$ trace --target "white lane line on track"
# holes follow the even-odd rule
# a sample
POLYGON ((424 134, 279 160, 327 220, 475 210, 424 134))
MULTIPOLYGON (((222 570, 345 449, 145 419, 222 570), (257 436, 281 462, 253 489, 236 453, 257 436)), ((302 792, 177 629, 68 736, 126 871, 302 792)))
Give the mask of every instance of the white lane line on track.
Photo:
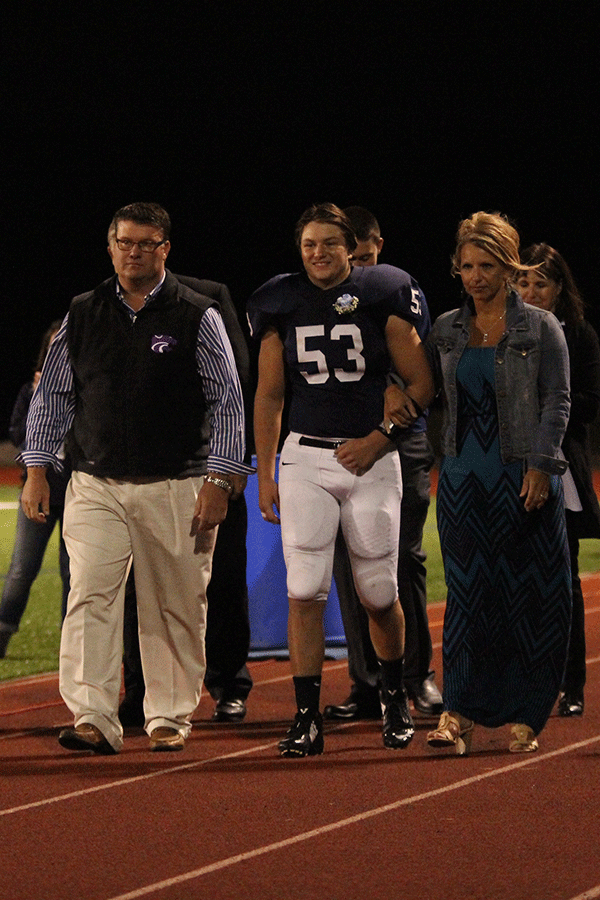
MULTIPOLYGON (((276 747, 278 741, 257 745, 230 753, 182 764, 136 776, 120 779, 103 784, 42 799, 10 808, 0 809, 0 817, 16 814, 100 792, 168 775, 174 772, 180 772, 202 767, 212 763, 246 756, 276 747)), ((600 734, 580 742, 530 757, 525 760, 505 766, 486 774, 468 779, 457 783, 458 787, 495 775, 575 750, 600 740, 600 734)), ((453 788, 449 786, 423 795, 417 795, 416 799, 422 799, 453 788)), ((335 732, 351 728, 355 723, 344 723, 336 727, 335 732)), ((411 801, 410 797, 390 806, 394 809, 411 801)))
MULTIPOLYGON (((152 893, 191 881, 207 874, 233 866, 241 862, 247 861, 364 821, 386 813, 466 787, 476 784, 489 778, 520 769, 587 746, 600 741, 600 735, 574 744, 511 764, 454 783, 369 810, 337 821, 249 851, 216 861, 205 866, 159 882, 152 883, 126 893, 108 898, 108 900, 134 900, 152 893)), ((582 900, 599 896, 593 892, 572 900, 582 900)))
POLYGON ((227 754, 171 767, 133 777, 121 779, 101 785, 43 799, 7 809, 0 809, 0 817, 18 813, 42 807, 64 801, 68 801, 91 794, 167 775, 173 772, 179 772, 203 766, 212 763, 244 756, 276 746, 276 742, 269 743, 255 746, 227 754))

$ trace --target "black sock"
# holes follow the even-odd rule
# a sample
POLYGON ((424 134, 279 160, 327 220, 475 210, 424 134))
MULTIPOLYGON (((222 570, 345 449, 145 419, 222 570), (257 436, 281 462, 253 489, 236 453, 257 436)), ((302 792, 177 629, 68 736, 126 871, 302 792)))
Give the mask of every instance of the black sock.
POLYGON ((378 662, 381 674, 382 689, 385 694, 403 690, 403 672, 404 660, 402 656, 400 659, 389 661, 378 658, 378 662))
POLYGON ((293 680, 298 711, 303 715, 312 716, 319 712, 321 680, 321 675, 317 676, 294 676, 293 680))

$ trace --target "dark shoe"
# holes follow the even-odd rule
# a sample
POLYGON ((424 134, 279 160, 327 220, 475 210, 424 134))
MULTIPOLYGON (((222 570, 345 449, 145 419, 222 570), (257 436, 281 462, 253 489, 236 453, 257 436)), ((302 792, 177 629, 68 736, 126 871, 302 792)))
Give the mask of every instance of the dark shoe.
POLYGON ((406 690, 393 692, 389 691, 382 696, 383 716, 383 742, 385 747, 395 749, 404 749, 411 741, 414 735, 414 725, 408 707, 408 698, 406 690))
POLYGON ((244 699, 237 697, 232 697, 226 698, 224 697, 217 702, 212 718, 216 721, 225 722, 238 722, 243 720, 247 711, 244 699))
POLYGON ((143 708, 143 696, 140 698, 125 694, 125 695, 119 706, 118 715, 120 722, 123 727, 143 727, 145 723, 145 716, 143 708))
POLYGON ((118 752, 108 741, 97 727, 90 723, 84 723, 72 728, 64 728, 59 734, 58 740, 60 745, 65 748, 71 750, 84 750, 91 751, 100 755, 112 755, 118 752))
POLYGON ((5 656, 8 644, 13 633, 12 631, 4 630, 0 630, 0 659, 6 658, 5 656))
POLYGON ((430 672, 426 678, 422 680, 414 679, 405 679, 405 685, 409 699, 412 700, 415 710, 426 716, 436 717, 441 715, 443 708, 443 701, 442 696, 434 680, 434 673, 430 672))
POLYGON ((352 689, 349 697, 341 705, 329 705, 324 708, 323 718, 327 720, 341 720, 348 721, 366 719, 380 719, 382 714, 378 688, 373 687, 368 689, 352 689))
POLYGON ((321 713, 316 713, 312 718, 297 712, 294 722, 287 732, 286 737, 279 742, 278 746, 281 756, 302 757, 322 754, 324 745, 321 713))
POLYGON ((558 705, 558 715, 562 717, 567 717, 582 716, 584 709, 584 700, 582 695, 580 694, 575 695, 568 692, 560 694, 558 705))
POLYGON ((166 726, 154 728, 150 735, 150 747, 151 751, 179 751, 184 748, 185 740, 183 736, 177 729, 166 726))

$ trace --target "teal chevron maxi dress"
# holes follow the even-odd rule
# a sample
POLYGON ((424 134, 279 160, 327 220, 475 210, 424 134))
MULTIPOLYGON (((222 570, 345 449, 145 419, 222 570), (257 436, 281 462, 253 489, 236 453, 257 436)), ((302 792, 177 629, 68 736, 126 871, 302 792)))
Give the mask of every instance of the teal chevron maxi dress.
POLYGON ((497 413, 494 389, 494 348, 466 348, 457 366, 458 412, 456 457, 443 458, 437 494, 437 517, 448 592, 443 635, 444 707, 490 728, 515 722, 528 724, 537 735, 545 725, 559 692, 565 663, 571 610, 570 567, 564 519, 561 477, 551 476, 549 499, 542 509, 526 513, 520 494, 523 477, 523 462, 501 463, 497 413))

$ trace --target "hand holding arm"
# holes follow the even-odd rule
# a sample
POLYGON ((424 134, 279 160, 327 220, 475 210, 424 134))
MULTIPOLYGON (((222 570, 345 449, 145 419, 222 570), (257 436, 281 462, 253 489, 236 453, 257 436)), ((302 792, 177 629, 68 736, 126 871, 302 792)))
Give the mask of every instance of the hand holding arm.
POLYGON ((394 424, 400 427, 407 427, 414 423, 419 416, 423 414, 423 410, 419 407, 409 393, 404 390, 397 384, 391 384, 386 389, 384 397, 384 421, 390 421, 394 424))
POLYGON ((390 385, 386 391, 385 408, 392 423, 402 427, 407 427, 415 421, 429 405, 434 397, 434 387, 432 375, 424 348, 414 327, 404 320, 392 314, 386 325, 386 339, 390 355, 395 368, 405 385, 403 389, 396 385, 390 385))

